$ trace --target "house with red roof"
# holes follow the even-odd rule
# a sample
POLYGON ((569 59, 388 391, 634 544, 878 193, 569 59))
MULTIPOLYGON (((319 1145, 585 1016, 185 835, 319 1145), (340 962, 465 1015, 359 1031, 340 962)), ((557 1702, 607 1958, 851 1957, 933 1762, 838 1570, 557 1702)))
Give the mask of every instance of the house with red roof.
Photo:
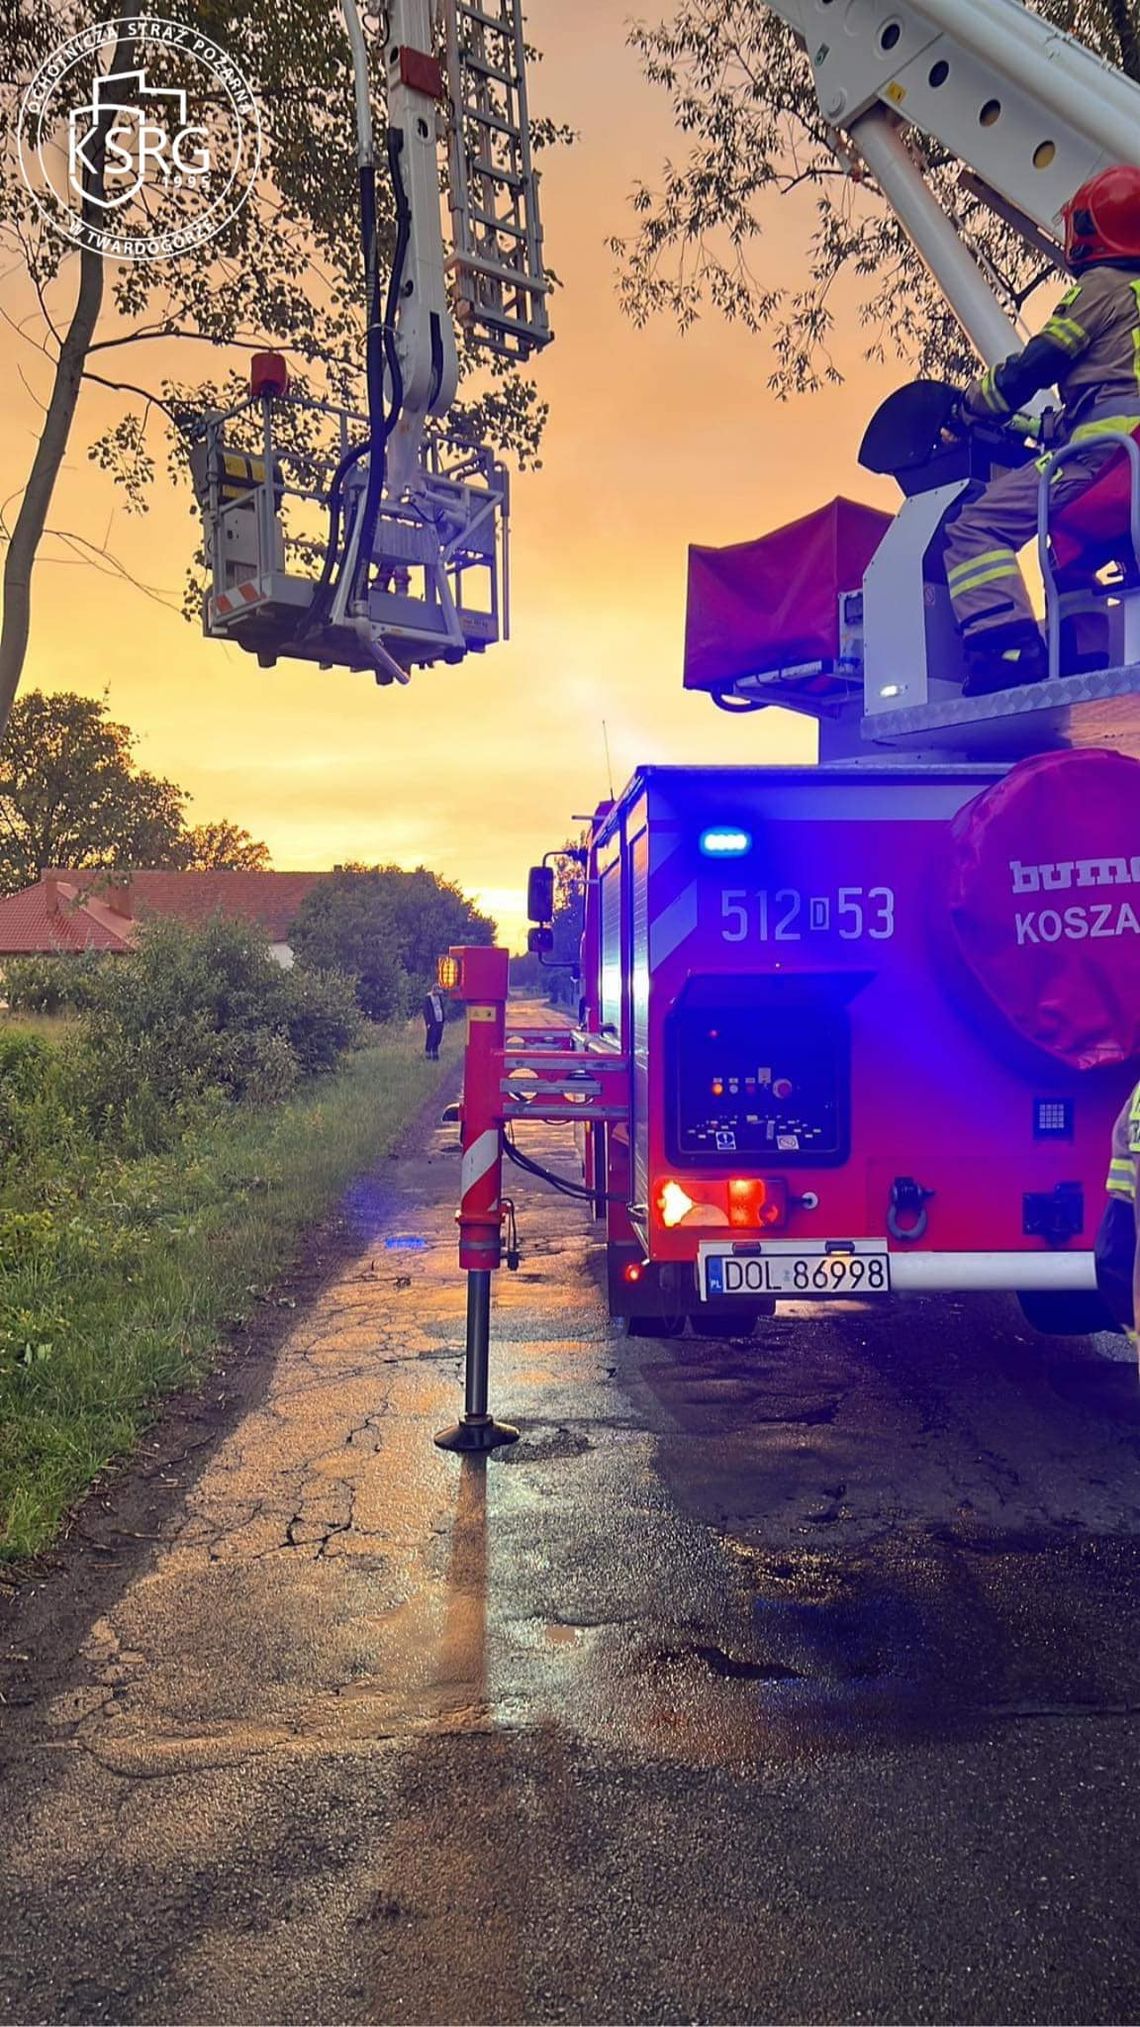
POLYGON ((294 961, 288 933, 305 896, 327 874, 265 871, 181 871, 143 870, 122 873, 90 868, 47 870, 34 885, 0 899, 0 966, 6 956, 97 952, 122 953, 132 949, 147 918, 162 917, 197 927, 218 914, 244 922, 262 931, 275 957, 286 968, 294 961))

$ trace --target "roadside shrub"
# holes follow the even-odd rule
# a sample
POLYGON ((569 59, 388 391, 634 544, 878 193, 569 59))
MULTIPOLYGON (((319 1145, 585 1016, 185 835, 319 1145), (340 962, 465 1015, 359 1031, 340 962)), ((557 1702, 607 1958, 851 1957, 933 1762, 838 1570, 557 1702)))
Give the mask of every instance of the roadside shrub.
POLYGON ((97 953, 91 952, 70 956, 31 956, 6 960, 0 982, 4 995, 11 1010, 55 1015, 67 1012, 83 1013, 95 1004, 108 960, 97 953))
POLYGON ((42 1091, 54 1059, 54 1053, 49 1043, 39 1035, 17 1029, 0 1029, 0 1093, 23 1102, 42 1091))
POLYGON ((76 1124, 69 1104, 59 1051, 37 1034, 0 1029, 0 1181, 17 1174, 24 1189, 34 1189, 38 1170, 57 1163, 60 1155, 75 1154, 76 1124))
POLYGON ((136 950, 109 967, 72 1058, 74 1098, 98 1136, 113 1138, 133 1154, 170 1146, 187 1127, 229 1103, 269 1104, 286 1096, 300 1078, 331 1068, 355 1037, 357 1021, 349 982, 289 973, 276 964, 256 930, 220 916, 196 931, 159 920, 147 926, 136 950))
POLYGON ((286 974, 286 1034, 302 1076, 309 1077, 332 1070, 346 1050, 357 1044, 363 1034, 354 981, 341 973, 294 970, 286 974))
POLYGON ((301 1074, 298 1059, 285 1033, 263 1031, 243 1037, 240 1050, 240 1095, 245 1102, 252 1104, 270 1104, 282 1101, 295 1087, 301 1074))

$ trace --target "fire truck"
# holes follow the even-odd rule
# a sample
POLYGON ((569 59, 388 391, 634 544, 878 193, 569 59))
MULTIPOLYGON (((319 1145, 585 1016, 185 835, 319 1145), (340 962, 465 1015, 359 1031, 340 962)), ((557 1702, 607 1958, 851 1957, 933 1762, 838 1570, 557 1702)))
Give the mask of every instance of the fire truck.
MULTIPOLYGON (((684 682, 730 714, 785 706, 819 723, 816 767, 645 767, 593 818, 582 849, 586 886, 579 1030, 545 1069, 536 1036, 518 1035, 497 1061, 505 1117, 579 1115, 583 1189, 605 1226, 610 1310, 638 1334, 742 1333, 782 1301, 882 1298, 914 1291, 1011 1290, 1041 1329, 1105 1328, 1093 1256, 1113 1119, 1138 1072, 1140 1038, 1140 447, 1125 429, 1107 472, 1063 515, 1052 510, 1051 482, 1066 460, 1042 426, 1029 446, 999 428, 953 434, 953 391, 923 382, 886 402, 866 433, 860 461, 897 478, 904 502, 893 517, 844 499, 753 542, 690 550, 684 682), (962 652, 949 605, 940 539, 947 513, 968 486, 1032 455, 1040 465, 1038 549, 1045 592, 1048 679, 981 697, 964 696, 962 652), (1093 620, 1106 647, 1094 667, 1068 672, 1069 622, 1093 620), (521 1072, 546 1078, 547 1096, 514 1102, 521 1072)), ((970 190, 1060 268, 1061 209, 1087 177, 1115 160, 1140 164, 1140 88, 1014 0, 772 0, 803 40, 838 153, 870 170, 987 365, 1025 342, 932 192, 922 164, 930 141, 957 157, 970 190)), ((550 860, 531 874, 532 948, 550 949, 550 860)))

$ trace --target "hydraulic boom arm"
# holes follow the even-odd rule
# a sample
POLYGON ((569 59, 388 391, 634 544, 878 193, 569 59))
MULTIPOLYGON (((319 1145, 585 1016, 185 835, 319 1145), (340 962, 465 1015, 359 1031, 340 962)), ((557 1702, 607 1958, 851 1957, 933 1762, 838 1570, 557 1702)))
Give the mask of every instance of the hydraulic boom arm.
POLYGON ((1020 342, 989 281, 967 252, 925 182, 900 129, 910 125, 943 145, 970 173, 970 188, 1043 251, 1058 245, 1062 208, 1086 179, 1114 161, 1140 165, 1140 87, 1016 0, 867 0, 856 9, 834 0, 767 0, 772 9, 796 31, 809 56, 822 115, 855 144, 983 359, 992 365, 1020 342))

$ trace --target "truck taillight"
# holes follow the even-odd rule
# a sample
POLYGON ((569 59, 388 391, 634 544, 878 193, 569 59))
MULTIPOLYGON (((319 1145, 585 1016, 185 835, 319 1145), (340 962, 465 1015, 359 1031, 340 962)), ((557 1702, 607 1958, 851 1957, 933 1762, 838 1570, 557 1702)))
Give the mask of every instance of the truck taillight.
POLYGON ((728 1184, 728 1223, 735 1228, 759 1229, 783 1224, 787 1214, 787 1186, 779 1179, 748 1178, 730 1180, 728 1184))
POLYGON ((704 1227, 723 1225, 736 1229, 756 1231, 781 1225, 786 1221, 788 1209, 788 1187, 781 1178, 704 1179, 686 1184, 673 1178, 663 1181, 656 1193, 656 1206, 665 1229, 673 1229, 687 1222, 704 1227), (700 1201, 690 1192, 699 1188, 700 1201))
POLYGON ((659 1191, 657 1203, 663 1223, 668 1230, 681 1224, 685 1218, 694 1207, 694 1201, 681 1184, 674 1180, 667 1180, 659 1191))

